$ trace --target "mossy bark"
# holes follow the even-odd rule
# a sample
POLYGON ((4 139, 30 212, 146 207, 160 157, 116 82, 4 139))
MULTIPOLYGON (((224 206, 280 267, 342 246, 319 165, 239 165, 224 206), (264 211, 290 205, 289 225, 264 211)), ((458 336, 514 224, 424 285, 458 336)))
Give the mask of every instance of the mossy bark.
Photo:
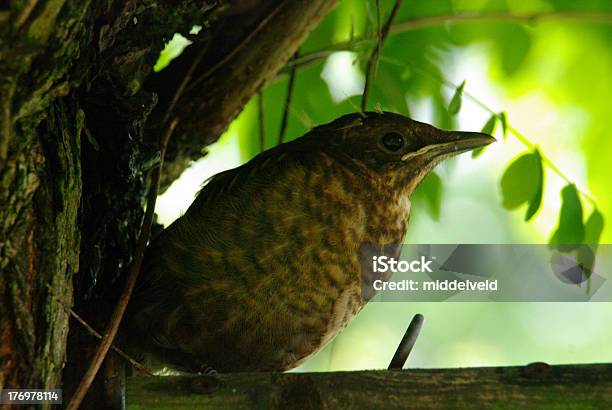
MULTIPOLYGON (((199 128, 207 138, 190 141, 179 131, 169 153, 167 183, 176 177, 189 161, 197 158, 205 144, 214 141, 254 93, 273 77, 335 1, 310 1, 280 2, 269 0, 238 2, 229 1, 111 0, 93 1, 37 0, 13 0, 0 5, 0 388, 52 388, 60 385, 65 361, 74 370, 63 386, 68 392, 87 360, 80 343, 93 344, 97 341, 73 326, 69 328, 69 317, 59 301, 72 306, 101 330, 121 286, 123 269, 130 261, 142 219, 147 172, 157 159, 157 143, 169 102, 177 89, 156 82, 151 70, 161 49, 176 31, 194 40, 194 46, 164 74, 178 81, 186 75, 175 67, 192 65, 194 50, 203 56, 196 68, 198 74, 220 62, 231 65, 250 86, 231 95, 221 88, 207 98, 220 103, 207 104, 207 121, 188 126, 190 133, 197 134, 199 128), (253 57, 234 52, 253 29, 266 19, 263 44, 285 36, 281 53, 270 44, 270 53, 258 53, 265 70, 240 69, 251 66, 253 57), (288 4, 303 13, 289 15, 294 20, 287 26, 287 13, 267 14, 288 4), (192 25, 205 27, 196 37, 188 35, 192 25), (67 357, 67 340, 73 347, 67 357)), ((191 92, 179 101, 180 106, 197 106, 202 94, 191 92)), ((206 81, 227 82, 226 70, 219 70, 206 81)), ((181 124, 188 124, 197 109, 182 115, 181 124)))

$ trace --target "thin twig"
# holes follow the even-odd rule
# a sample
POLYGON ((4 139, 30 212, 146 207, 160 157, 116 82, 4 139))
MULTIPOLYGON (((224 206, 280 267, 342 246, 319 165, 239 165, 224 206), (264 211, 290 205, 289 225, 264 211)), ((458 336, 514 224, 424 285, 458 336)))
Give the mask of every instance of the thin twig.
POLYGON ((366 116, 359 106, 357 105, 347 93, 343 93, 345 100, 362 118, 366 118, 366 116))
POLYGON ((14 28, 18 31, 21 27, 28 19, 35 8, 39 0, 30 0, 23 6, 21 11, 15 20, 14 24, 14 28))
POLYGON ((376 68, 383 44, 390 31, 391 26, 401 5, 401 0, 396 0, 388 18, 380 31, 379 39, 377 44, 371 54, 366 66, 364 89, 361 104, 361 110, 362 112, 366 111, 367 101, 369 93, 370 84, 376 74, 376 68))
POLYGON ((376 3, 376 16, 377 22, 376 33, 378 44, 378 48, 379 52, 378 57, 380 54, 380 48, 382 47, 381 18, 381 11, 380 0, 376 0, 375 5, 376 3))
MULTIPOLYGON (((51 286, 47 284, 51 295, 61 307, 83 326, 89 333, 99 339, 102 339, 102 335, 98 332, 91 326, 79 315, 71 308, 62 301, 54 292, 51 286)), ((113 350, 140 371, 149 375, 153 375, 153 372, 133 358, 121 349, 114 344, 111 344, 111 349, 113 350)))
MULTIPOLYGON (((295 81, 296 71, 295 66, 291 68, 288 81, 286 97, 284 107, 283 114, 280 127, 279 135, 278 144, 282 144, 284 139, 285 134, 288 121, 289 112, 293 91, 295 81)), ((295 53, 292 59, 299 58, 299 50, 295 52, 295 53)))
POLYGON ((413 348, 419 335, 424 319, 423 314, 416 314, 411 321, 388 367, 388 370, 400 370, 404 367, 409 355, 413 348))
POLYGON ((178 118, 175 118, 169 125, 162 139, 160 146, 160 162, 158 167, 154 169, 151 175, 151 183, 149 190, 145 214, 142 229, 137 241, 136 248, 135 257, 130 266, 124 289, 115 307, 106 330, 85 374, 81 380, 78 387, 66 408, 68 410, 76 410, 80 405, 96 375, 115 337, 140 272, 145 250, 150 233, 154 212, 163 162, 167 145, 170 138, 178 122, 178 118))
POLYGON ((8 157, 8 150, 11 133, 11 103, 15 87, 7 83, 0 86, 0 162, 0 170, 2 170, 6 164, 5 162, 8 157))
MULTIPOLYGON (((380 60, 403 67, 409 67, 415 71, 428 76, 443 85, 451 89, 457 89, 458 85, 450 81, 412 64, 406 63, 393 58, 382 56, 380 60)), ((584 190, 579 188, 577 184, 570 179, 567 175, 560 170, 554 162, 541 151, 540 152, 541 161, 549 167, 552 171, 569 184, 574 184, 578 192, 588 201, 594 206, 596 206, 596 202, 594 198, 584 190)), ((507 130, 519 141, 525 146, 530 149, 536 148, 536 144, 530 139, 511 125, 508 124, 507 130)), ((464 90, 463 94, 484 110, 493 115, 501 119, 500 113, 495 111, 475 96, 468 91, 464 90)))
POLYGON ((332 44, 322 49, 307 53, 292 61, 288 61, 281 73, 287 74, 292 67, 295 66, 302 68, 326 58, 335 52, 342 51, 354 51, 363 46, 364 47, 368 44, 373 41, 373 38, 368 37, 366 38, 357 38, 354 40, 340 43, 332 44))
POLYGON ((293 114, 302 124, 306 129, 311 129, 315 127, 316 123, 309 117, 307 113, 303 111, 299 111, 293 108, 291 110, 293 114))
MULTIPOLYGON (((376 3, 376 29, 377 43, 375 49, 375 53, 369 58, 373 58, 373 65, 370 71, 368 68, 366 76, 366 82, 368 77, 372 83, 376 78, 379 65, 380 53, 383 45, 383 41, 381 21, 381 11, 380 0, 376 0, 375 5, 376 3)), ((365 111, 365 103, 362 104, 364 105, 361 109, 361 113, 365 111)))
POLYGON ((470 14, 447 15, 423 17, 398 23, 392 27, 392 32, 396 33, 425 28, 446 23, 464 23, 478 21, 490 20, 533 23, 540 20, 552 18, 562 20, 583 20, 600 23, 612 23, 612 13, 608 12, 603 13, 582 11, 546 11, 529 14, 514 14, 510 12, 500 11, 478 13, 470 14))
POLYGON ((258 94, 258 112, 259 134, 259 153, 263 152, 265 149, 265 123, 264 106, 264 102, 263 89, 258 94))
MULTIPOLYGON (((391 26, 390 33, 395 34, 437 26, 448 23, 457 24, 491 20, 492 21, 524 22, 529 23, 555 19, 562 20, 587 21, 595 23, 608 24, 612 23, 612 12, 557 11, 548 11, 529 14, 519 15, 508 12, 486 12, 475 14, 455 14, 421 17, 396 23, 391 26)), ((286 66, 290 67, 296 65, 300 67, 324 59, 334 52, 341 51, 355 51, 378 38, 377 34, 368 34, 363 36, 357 37, 321 48, 304 54, 298 59, 288 62, 286 66)))
POLYGON ((263 19, 257 25, 245 38, 241 40, 239 44, 214 65, 197 78, 188 88, 188 91, 207 78, 225 64, 250 42, 250 40, 262 30, 276 15, 283 7, 288 0, 285 0, 280 3, 263 19))
POLYGON ((206 52, 206 48, 201 45, 201 49, 192 62, 187 72, 183 78, 181 82, 177 88, 172 99, 170 103, 166 109, 166 112, 162 121, 162 126, 167 123, 175 107, 190 81, 196 68, 199 64, 204 56, 206 52))

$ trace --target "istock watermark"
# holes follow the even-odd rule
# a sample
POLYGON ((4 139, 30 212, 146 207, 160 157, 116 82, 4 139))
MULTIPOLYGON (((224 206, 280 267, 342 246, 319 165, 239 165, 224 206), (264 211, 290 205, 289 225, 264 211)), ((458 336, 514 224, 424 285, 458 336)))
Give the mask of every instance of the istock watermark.
POLYGON ((361 274, 362 296, 365 300, 380 301, 493 301, 540 302, 550 301, 561 302, 612 301, 612 259, 612 245, 566 245, 562 251, 543 245, 435 244, 428 245, 394 244, 390 245, 366 245, 361 248, 361 274))
POLYGON ((433 262, 435 258, 427 259, 423 256, 418 260, 409 261, 403 260, 397 260, 393 257, 381 256, 375 256, 372 257, 372 263, 373 271, 382 273, 389 272, 432 272, 430 266, 433 262))

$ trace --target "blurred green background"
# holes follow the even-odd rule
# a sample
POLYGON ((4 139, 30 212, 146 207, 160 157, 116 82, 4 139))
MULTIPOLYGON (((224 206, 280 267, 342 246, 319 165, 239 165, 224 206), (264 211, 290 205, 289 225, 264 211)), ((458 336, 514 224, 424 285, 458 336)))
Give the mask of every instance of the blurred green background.
MULTIPOLYGON (((382 50, 377 72, 373 82, 367 108, 398 112, 446 129, 481 130, 493 113, 505 112, 510 127, 529 139, 580 191, 583 225, 596 207, 607 221, 612 215, 612 139, 608 133, 612 126, 612 1, 547 1, 415 0, 404 1, 382 50), (449 113, 449 102, 462 82, 466 81, 458 114, 449 113), (420 28, 401 22, 425 22, 420 28)), ((386 368, 413 314, 424 313, 425 324, 407 367, 443 367, 522 364, 534 361, 557 363, 612 362, 612 349, 605 349, 612 337, 612 305, 603 303, 370 303, 340 336, 296 371, 317 371, 386 368)), ((547 243, 559 224, 561 189, 569 183, 545 164, 541 208, 529 223, 523 220, 527 204, 514 211, 504 208, 500 182, 508 166, 528 148, 510 131, 505 139, 500 120, 494 132, 499 141, 474 159, 467 153, 436 168, 440 183, 430 178, 415 195, 406 243, 547 243)), ((288 119, 287 139, 297 138, 313 125, 326 123, 346 113, 357 111, 364 84, 364 68, 375 41, 377 10, 375 1, 344 0, 323 22, 301 47, 288 119)), ((208 147, 209 155, 195 163, 159 199, 156 211, 161 222, 167 225, 187 209, 204 180, 217 172, 243 164, 259 152, 258 98, 254 98, 217 143, 208 147)), ((277 145, 288 80, 288 68, 262 92, 266 149, 277 145)), ((177 34, 157 62, 159 70, 189 42, 177 34)), ((385 22, 394 1, 380 1, 381 20, 385 22)), ((608 224, 601 233, 600 243, 611 243, 612 229, 608 224)))

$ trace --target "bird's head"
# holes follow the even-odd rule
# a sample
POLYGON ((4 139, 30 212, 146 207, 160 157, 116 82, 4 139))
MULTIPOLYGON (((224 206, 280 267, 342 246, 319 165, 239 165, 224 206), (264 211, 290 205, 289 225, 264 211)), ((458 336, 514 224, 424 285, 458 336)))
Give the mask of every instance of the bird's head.
POLYGON ((485 133, 471 132, 445 131, 398 114, 388 113, 367 112, 362 114, 349 114, 339 118, 328 124, 315 128, 312 133, 331 151, 357 163, 369 170, 374 175, 388 181, 390 185, 400 184, 411 192, 433 167, 449 157, 487 145, 496 140, 485 133))

